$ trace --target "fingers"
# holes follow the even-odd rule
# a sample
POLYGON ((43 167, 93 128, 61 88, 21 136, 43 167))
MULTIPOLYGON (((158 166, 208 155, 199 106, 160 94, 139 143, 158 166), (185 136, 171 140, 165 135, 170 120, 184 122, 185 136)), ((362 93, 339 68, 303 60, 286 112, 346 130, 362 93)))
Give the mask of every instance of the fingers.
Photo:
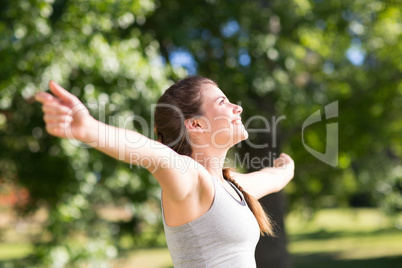
POLYGON ((43 118, 46 123, 47 124, 64 123, 70 124, 73 120, 71 116, 67 115, 59 115, 45 114, 43 117, 43 118))
POLYGON ((58 137, 65 138, 68 133, 68 129, 70 129, 73 119, 70 115, 66 114, 54 114, 44 113, 46 114, 42 117, 45 122, 46 127, 46 131, 51 135, 58 137))
POLYGON ((279 157, 280 158, 284 158, 286 161, 291 160, 291 157, 288 155, 284 153, 281 153, 279 157))
POLYGON ((40 92, 35 94, 35 100, 43 104, 44 104, 53 100, 55 100, 53 96, 51 94, 44 92, 40 92))
POLYGON ((284 167, 285 165, 292 164, 293 166, 293 159, 288 155, 284 153, 281 153, 278 158, 277 157, 274 161, 274 166, 279 167, 284 167))
POLYGON ((75 95, 72 94, 63 88, 55 82, 54 81, 50 81, 49 84, 50 90, 55 96, 59 98, 64 102, 71 104, 75 104, 77 103, 77 99, 75 95))
MULTIPOLYGON (((66 129, 70 126, 73 120, 72 115, 72 111, 69 107, 62 105, 58 99, 54 98, 50 101, 45 101, 42 106, 42 110, 44 113, 43 119, 46 124, 46 130, 49 134, 60 137, 64 137, 66 129)), ((47 97, 43 95, 38 97, 41 100, 47 97)))
POLYGON ((53 81, 52 80, 49 84, 51 93, 44 92, 40 92, 35 95, 35 99, 42 104, 42 110, 44 114, 43 119, 46 125, 46 131, 50 134, 57 137, 66 138, 71 133, 71 129, 73 121, 73 114, 75 119, 77 113, 82 110, 86 110, 85 113, 80 113, 81 117, 89 114, 86 108, 79 100, 76 96, 70 93, 66 90, 53 81))
POLYGON ((288 157, 289 156, 284 153, 281 153, 278 158, 275 159, 275 161, 282 161, 288 157))
POLYGON ((274 166, 279 168, 284 166, 285 165, 285 161, 284 161, 283 157, 279 157, 278 159, 277 157, 274 161, 274 166))
POLYGON ((66 129, 69 125, 68 123, 60 122, 56 123, 52 123, 46 124, 46 131, 50 134, 56 136, 64 136, 66 129))
POLYGON ((59 114, 64 115, 71 115, 72 112, 71 109, 65 106, 58 104, 51 103, 47 103, 42 106, 42 111, 46 114, 50 114, 55 115, 59 114))
POLYGON ((55 95, 50 94, 46 92, 40 92, 35 95, 35 99, 39 102, 43 104, 49 103, 53 101, 54 102, 55 101, 60 104, 64 103, 70 106, 80 103, 76 96, 72 94, 53 81, 50 81, 49 83, 50 91, 55 95))

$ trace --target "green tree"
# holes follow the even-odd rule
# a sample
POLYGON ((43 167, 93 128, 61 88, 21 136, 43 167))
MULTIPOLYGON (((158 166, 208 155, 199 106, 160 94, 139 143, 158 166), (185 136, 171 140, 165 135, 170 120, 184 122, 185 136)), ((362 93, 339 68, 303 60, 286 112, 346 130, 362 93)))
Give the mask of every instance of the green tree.
MULTIPOLYGON (((242 160, 247 155, 262 158, 284 150, 294 158, 296 165, 295 179, 285 189, 289 208, 310 216, 313 208, 356 205, 379 205, 394 215, 401 213, 401 164, 402 146, 401 137, 402 53, 400 1, 311 1, 307 0, 265 1, 224 1, 212 0, 191 2, 179 0, 149 1, 57 1, 6 1, 0 12, 0 50, 2 62, 0 76, 0 151, 1 180, 16 181, 27 187, 31 194, 30 208, 35 208, 39 202, 45 203, 51 212, 50 230, 53 240, 47 245, 55 245, 44 256, 48 263, 61 258, 70 263, 112 257, 115 253, 117 241, 126 230, 132 231, 146 216, 138 205, 158 199, 156 184, 143 169, 130 170, 127 166, 94 151, 75 147, 68 142, 49 137, 42 128, 40 107, 33 104, 32 94, 43 89, 51 78, 58 81, 89 105, 93 114, 116 126, 117 115, 140 115, 151 123, 150 106, 173 79, 186 75, 185 71, 168 66, 184 65, 190 72, 214 78, 232 101, 242 102, 244 122, 256 115, 269 119, 271 132, 250 133, 249 141, 256 145, 268 143, 269 147, 258 149, 245 142, 235 149, 242 160), (302 144, 302 126, 306 119, 318 110, 324 111, 324 106, 338 100, 339 116, 313 125, 304 131, 305 144, 323 153, 326 145, 326 123, 339 123, 339 154, 336 168, 326 164, 311 155, 302 144), (97 208, 110 202, 127 204, 135 213, 130 222, 122 224, 98 220, 97 208), (70 237, 86 234, 88 240, 78 243, 70 237), (277 122, 276 132, 272 128, 272 116, 286 118, 277 122)), ((286 251, 286 237, 283 231, 283 216, 285 212, 284 193, 277 193, 262 200, 280 228, 278 239, 262 238, 257 251, 258 266, 290 267, 286 251)), ((263 120, 253 120, 248 128, 265 128, 263 120)), ((144 133, 140 124, 134 122, 132 127, 144 133)))
POLYGON ((151 104, 156 102, 163 89, 169 86, 171 77, 184 76, 185 72, 180 69, 173 70, 165 65, 158 53, 159 44, 148 34, 143 32, 142 25, 155 9, 154 1, 59 1, 7 1, 3 3, 0 15, 0 39, 1 63, 0 80, 0 163, 1 169, 0 178, 3 183, 15 183, 28 188, 30 195, 29 204, 20 210, 25 213, 33 212, 39 206, 46 206, 50 212, 46 228, 51 237, 43 243, 43 237, 39 238, 35 250, 40 263, 50 266, 100 262, 115 257, 123 239, 126 245, 138 243, 156 244, 161 231, 159 210, 145 208, 159 207, 159 188, 145 169, 132 168, 95 151, 69 141, 51 137, 46 133, 39 105, 34 103, 33 94, 38 91, 45 90, 50 79, 55 80, 83 100, 94 116, 110 124, 137 130, 152 137, 152 128, 143 126, 141 118, 151 123, 151 104), (125 207, 130 217, 124 220, 111 222, 99 216, 100 209, 111 204, 125 207), (143 227, 146 222, 157 227, 143 239, 137 236, 145 231, 143 227))
MULTIPOLYGON (((378 205, 382 203, 395 214, 402 211, 400 161, 402 155, 400 130, 401 122, 401 55, 401 14, 397 1, 315 1, 301 0, 279 1, 217 1, 193 2, 172 0, 164 1, 145 25, 161 45, 161 50, 167 61, 174 60, 175 54, 180 53, 191 57, 198 73, 215 79, 221 87, 233 101, 241 101, 246 119, 256 115, 266 118, 287 116, 278 123, 277 132, 273 132, 271 119, 271 133, 252 133, 249 139, 255 144, 270 144, 267 148, 258 149, 243 142, 238 151, 244 158, 247 153, 261 158, 275 152, 285 151, 294 157, 296 165, 295 179, 286 189, 290 207, 311 215, 312 208, 359 205, 378 205), (326 123, 339 123, 339 161, 335 168, 314 158, 304 147, 302 141, 302 126, 306 119, 316 111, 335 101, 339 104, 339 117, 322 121, 305 130, 305 144, 324 154, 326 143, 326 123), (386 202, 382 201, 382 197, 389 194, 386 202)), ((281 193, 269 196, 262 201, 281 229, 279 239, 263 238, 257 250, 257 263, 262 267, 288 267, 283 228, 284 201, 281 193)), ((264 128, 264 123, 256 120, 249 127, 264 128)))

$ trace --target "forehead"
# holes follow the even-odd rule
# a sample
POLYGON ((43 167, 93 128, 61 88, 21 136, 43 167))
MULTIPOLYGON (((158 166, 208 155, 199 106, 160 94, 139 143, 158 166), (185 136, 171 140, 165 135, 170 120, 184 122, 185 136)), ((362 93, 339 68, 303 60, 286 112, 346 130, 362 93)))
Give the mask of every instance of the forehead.
POLYGON ((217 100, 215 99, 221 96, 225 96, 225 94, 215 85, 211 84, 207 84, 205 85, 204 85, 201 92, 204 102, 213 101, 217 100))

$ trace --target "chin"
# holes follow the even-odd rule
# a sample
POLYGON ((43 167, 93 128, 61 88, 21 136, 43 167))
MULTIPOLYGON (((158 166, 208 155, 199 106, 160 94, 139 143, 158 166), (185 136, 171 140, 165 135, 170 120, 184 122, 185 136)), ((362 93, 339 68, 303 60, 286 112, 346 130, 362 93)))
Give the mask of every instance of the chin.
POLYGON ((226 136, 220 136, 219 139, 216 140, 216 144, 219 146, 221 146, 225 147, 225 145, 231 147, 243 141, 248 139, 249 135, 249 134, 244 128, 243 130, 236 133, 234 133, 230 136, 224 135, 226 136))
POLYGON ((242 131, 241 140, 239 141, 247 140, 249 136, 249 132, 248 134, 247 130, 244 129, 243 133, 242 131))
POLYGON ((249 134, 245 129, 238 138, 235 143, 236 144, 248 139, 249 135, 249 134))
POLYGON ((247 140, 249 138, 249 134, 245 128, 244 130, 244 136, 245 136, 244 140, 247 140))

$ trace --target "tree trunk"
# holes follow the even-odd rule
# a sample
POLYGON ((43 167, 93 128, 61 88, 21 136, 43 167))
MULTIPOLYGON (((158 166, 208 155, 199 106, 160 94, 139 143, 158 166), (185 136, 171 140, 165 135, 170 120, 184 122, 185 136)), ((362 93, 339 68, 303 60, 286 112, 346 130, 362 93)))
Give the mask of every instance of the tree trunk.
POLYGON ((256 249, 256 262, 258 268, 266 268, 270 267, 277 268, 288 268, 292 267, 290 257, 287 251, 287 241, 286 234, 284 228, 285 197, 285 195, 281 192, 277 193, 268 195, 263 198, 259 200, 273 220, 275 228, 275 232, 277 236, 276 238, 265 236, 266 237, 261 237, 256 249))
MULTIPOLYGON (((256 249, 256 262, 258 268, 265 268, 269 267, 278 268, 288 268, 292 267, 290 256, 287 251, 287 239, 284 227, 284 219, 286 208, 286 199, 284 194, 281 190, 280 192, 268 195, 259 200, 271 218, 273 223, 275 232, 277 236, 275 238, 266 236, 265 237, 261 237, 256 249)), ((277 134, 280 133, 280 125, 273 122, 271 122, 271 131, 267 133, 258 133, 254 140, 255 144, 268 144, 268 148, 258 148, 247 143, 243 143, 238 152, 244 157, 248 152, 250 159, 256 157, 262 159, 269 157, 271 161, 272 166, 274 158, 279 156, 280 152, 280 144, 282 141, 282 136, 277 134)), ((271 118, 267 115, 275 115, 274 103, 273 99, 268 98, 264 98, 256 102, 262 111, 262 115, 266 118, 271 118)), ((250 172, 259 170, 263 167, 253 167, 250 164, 247 169, 250 172)))
MULTIPOLYGON (((276 236, 275 238, 271 237, 261 237, 256 249, 256 262, 258 268, 265 268, 269 267, 278 268, 288 268, 292 267, 290 257, 287 251, 287 239, 284 224, 284 219, 286 208, 286 199, 284 194, 281 190, 280 192, 268 195, 259 200, 272 220, 276 236)), ((272 157, 273 153, 277 156, 279 155, 278 148, 274 148, 274 152, 267 152, 267 149, 263 150, 249 147, 247 145, 241 148, 240 152, 243 156, 247 153, 250 153, 250 158, 257 157, 261 158, 269 156, 272 157)), ((249 167, 248 172, 256 171, 260 169, 254 169, 249 167)))

